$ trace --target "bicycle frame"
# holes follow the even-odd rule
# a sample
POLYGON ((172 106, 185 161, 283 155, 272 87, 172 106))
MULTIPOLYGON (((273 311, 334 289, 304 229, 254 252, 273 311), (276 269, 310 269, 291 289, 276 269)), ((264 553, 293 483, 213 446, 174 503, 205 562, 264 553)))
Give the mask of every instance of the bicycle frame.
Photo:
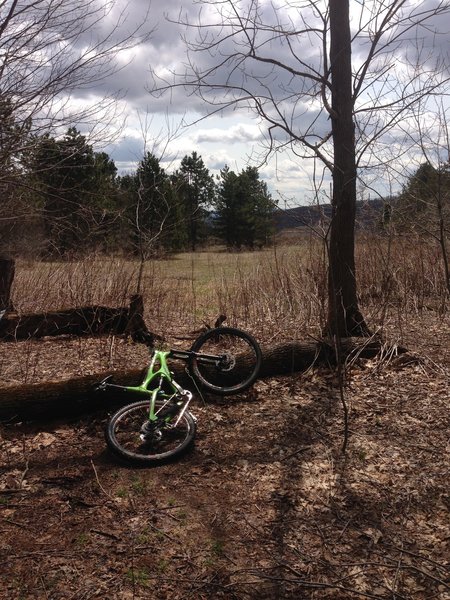
POLYGON ((174 425, 181 419, 192 398, 192 393, 182 388, 173 378, 168 366, 167 361, 168 357, 179 358, 187 360, 191 353, 182 351, 163 351, 155 350, 152 357, 144 378, 141 384, 137 386, 124 386, 108 383, 108 378, 99 384, 98 389, 113 389, 120 390, 124 392, 144 395, 149 398, 149 421, 154 422, 158 421, 158 414, 155 410, 156 400, 158 399, 165 400, 165 404, 159 409, 161 410, 178 394, 186 399, 183 406, 178 415, 174 425), (172 390, 168 393, 162 390, 162 386, 165 381, 172 390), (151 386, 156 380, 158 385, 151 386))
MULTIPOLYGON (((155 424, 158 419, 158 413, 165 408, 176 395, 186 399, 181 407, 174 424, 176 426, 186 410, 192 398, 192 393, 182 388, 173 378, 167 363, 168 358, 180 359, 186 361, 192 358, 199 360, 204 364, 211 364, 218 365, 221 363, 228 364, 230 358, 226 355, 217 355, 198 353, 193 351, 173 350, 165 351, 153 350, 152 358, 146 372, 144 379, 140 385, 136 386, 123 386, 107 382, 113 377, 108 377, 97 386, 97 390, 115 389, 124 392, 147 396, 149 399, 149 421, 155 424), (162 407, 156 412, 156 399, 165 401, 162 407), (165 381, 170 389, 169 393, 163 390, 162 387, 165 381), (157 385, 153 385, 156 380, 157 385)), ((169 421, 170 417, 166 419, 169 421)))
MULTIPOLYGON (((187 363, 187 372, 200 396, 202 388, 207 393, 222 395, 236 394, 247 389, 256 381, 262 362, 262 353, 257 341, 249 334, 234 327, 217 327, 205 331, 194 341, 189 350, 169 349, 154 349, 151 338, 147 338, 150 354, 147 368, 139 385, 113 385, 109 376, 96 386, 97 390, 111 389, 138 396, 137 402, 134 398, 128 405, 122 406, 109 417, 105 431, 105 438, 109 449, 119 458, 134 464, 149 466, 162 464, 187 451, 194 443, 197 427, 196 418, 188 408, 193 396, 191 392, 181 387, 174 379, 174 374, 169 369, 170 359, 181 360, 187 363)), ((120 398, 123 404, 127 402, 124 398, 120 398)))

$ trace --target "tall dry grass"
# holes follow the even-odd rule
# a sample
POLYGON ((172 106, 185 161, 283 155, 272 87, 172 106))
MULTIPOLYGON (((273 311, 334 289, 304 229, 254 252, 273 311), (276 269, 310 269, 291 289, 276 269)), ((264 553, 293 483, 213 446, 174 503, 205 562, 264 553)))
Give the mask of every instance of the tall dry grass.
MULTIPOLYGON (((322 241, 310 238, 296 245, 278 246, 258 252, 226 253, 212 250, 191 254, 181 254, 166 260, 152 260, 145 263, 142 286, 148 323, 154 331, 175 334, 198 327, 204 322, 213 323, 218 314, 225 314, 229 324, 252 330, 263 340, 303 337, 305 332, 316 336, 325 323, 327 294, 326 275, 326 253, 322 241)), ((357 275, 361 307, 372 327, 381 329, 389 319, 406 319, 425 310, 445 312, 448 300, 439 248, 428 240, 405 238, 389 239, 373 236, 359 236, 357 243, 357 275)), ((14 305, 19 312, 35 312, 91 304, 126 305, 137 288, 139 262, 122 258, 93 256, 77 262, 61 263, 18 261, 12 296, 14 305)))

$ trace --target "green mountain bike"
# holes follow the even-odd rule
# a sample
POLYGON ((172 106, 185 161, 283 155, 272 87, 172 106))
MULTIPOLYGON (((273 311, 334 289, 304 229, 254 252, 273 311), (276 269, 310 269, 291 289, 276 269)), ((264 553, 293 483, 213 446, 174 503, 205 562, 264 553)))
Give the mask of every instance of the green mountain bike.
POLYGON ((178 359, 187 362, 187 371, 200 389, 220 395, 236 394, 248 388, 255 382, 261 366, 262 356, 259 345, 251 335, 236 328, 220 327, 208 331, 195 340, 190 350, 171 350, 165 351, 152 349, 150 362, 143 381, 139 386, 123 386, 112 383, 110 376, 96 385, 98 391, 119 391, 139 396, 143 398, 121 408, 109 419, 105 432, 107 445, 115 455, 129 462, 143 466, 162 464, 182 454, 192 446, 196 432, 196 420, 188 408, 193 396, 191 391, 182 388, 174 379, 168 365, 168 359, 178 359))

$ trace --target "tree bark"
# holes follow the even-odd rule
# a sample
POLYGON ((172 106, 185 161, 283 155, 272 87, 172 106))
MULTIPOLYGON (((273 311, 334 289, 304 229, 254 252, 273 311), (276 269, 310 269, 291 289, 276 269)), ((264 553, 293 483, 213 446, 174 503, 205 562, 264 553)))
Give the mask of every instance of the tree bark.
POLYGON ((137 341, 142 341, 143 336, 151 336, 148 330, 143 317, 143 300, 141 295, 132 296, 129 308, 125 307, 114 308, 96 305, 43 313, 18 315, 14 314, 6 315, 0 321, 0 339, 7 341, 16 341, 49 336, 69 335, 84 336, 100 335, 110 333, 121 334, 128 333, 137 341))
POLYGON ((0 311, 6 310, 7 311, 11 309, 11 305, 10 294, 15 272, 15 262, 13 259, 2 256, 0 256, 0 311))
POLYGON ((332 82, 332 131, 334 152, 332 210, 329 246, 328 305, 328 319, 326 331, 328 335, 342 337, 371 335, 358 306, 355 261, 356 168, 355 147, 355 134, 353 118, 353 102, 350 23, 349 18, 349 0, 329 0, 330 18, 330 66, 332 82))
MULTIPOLYGON (((143 378, 143 371, 139 369, 117 371, 108 371, 62 381, 54 381, 42 383, 12 386, 0 388, 0 420, 29 420, 91 412, 100 408, 113 407, 133 401, 134 397, 127 393, 114 393, 100 392, 94 393, 93 388, 95 384, 109 375, 113 375, 116 382, 122 385, 137 385, 143 378)), ((302 343, 288 343, 263 349, 263 361, 259 378, 290 374, 306 370, 312 366, 331 365, 335 363, 335 354, 333 346, 326 342, 319 343, 311 341, 302 343)), ((345 357, 352 355, 364 358, 368 358, 378 355, 382 343, 374 338, 363 340, 359 338, 342 339, 342 350, 345 357)), ((178 383, 194 391, 192 379, 186 374, 184 365, 173 364, 171 368, 178 383)))

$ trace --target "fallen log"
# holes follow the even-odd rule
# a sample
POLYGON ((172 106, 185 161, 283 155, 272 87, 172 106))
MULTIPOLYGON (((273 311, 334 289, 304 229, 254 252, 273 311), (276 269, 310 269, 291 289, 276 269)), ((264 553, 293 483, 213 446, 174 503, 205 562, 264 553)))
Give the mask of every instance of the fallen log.
MULTIPOLYGON (((105 408, 110 404, 114 404, 114 399, 110 394, 95 392, 94 386, 105 377, 112 375, 117 383, 125 385, 134 385, 141 380, 142 368, 122 371, 108 371, 65 380, 12 386, 0 388, 0 421, 32 420, 51 417, 68 416, 90 412, 101 408, 105 408)), ((118 404, 124 403, 131 400, 118 397, 118 404)))
MULTIPOLYGON (((129 394, 94 393, 93 388, 95 384, 109 375, 113 375, 115 382, 124 385, 136 385, 142 380, 143 370, 139 369, 117 371, 108 371, 61 381, 22 385, 0 388, 0 419, 4 421, 9 420, 30 420, 55 416, 78 414, 90 412, 102 408, 124 404, 133 400, 129 394)), ((294 342, 263 349, 263 361, 260 373, 261 378, 293 373, 305 370, 313 366, 328 365, 334 363, 334 351, 331 345, 325 342, 294 342)), ((346 357, 357 356, 364 358, 375 357, 381 350, 381 341, 371 338, 348 338, 342 341, 342 352, 346 357)), ((185 374, 185 365, 172 364, 171 368, 177 381, 183 386, 194 391, 192 380, 185 374)))
POLYGON ((143 301, 142 296, 136 295, 131 298, 129 307, 112 308, 98 305, 88 306, 50 312, 18 315, 13 313, 5 314, 0 321, 0 339, 7 341, 18 341, 51 336, 71 335, 80 336, 102 335, 111 333, 116 334, 128 334, 137 341, 141 341, 142 335, 150 335, 143 317, 143 301))
MULTIPOLYGON (((263 353, 263 361, 260 372, 260 378, 305 371, 313 366, 333 366, 336 362, 336 352, 333 342, 325 340, 317 340, 311 339, 310 341, 298 342, 292 342, 265 349, 263 353)), ((357 337, 340 339, 340 350, 343 361, 351 357, 367 359, 374 357, 379 354, 383 346, 381 339, 374 337, 369 338, 357 337)), ((406 351, 402 347, 401 352, 406 351)))

